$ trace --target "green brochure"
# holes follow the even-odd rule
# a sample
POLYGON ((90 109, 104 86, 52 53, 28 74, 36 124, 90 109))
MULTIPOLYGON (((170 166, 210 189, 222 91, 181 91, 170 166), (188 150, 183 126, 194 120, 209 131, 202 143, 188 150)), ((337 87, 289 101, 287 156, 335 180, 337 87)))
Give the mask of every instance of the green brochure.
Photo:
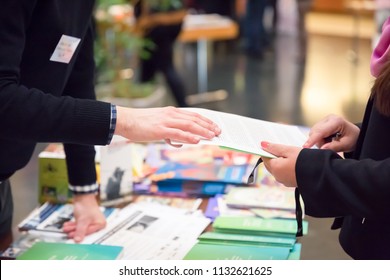
POLYGON ((183 259, 188 260, 284 260, 288 259, 290 253, 290 249, 286 247, 273 247, 269 246, 265 247, 251 246, 243 246, 207 244, 197 243, 192 248, 183 259))
POLYGON ((293 248, 296 241, 296 237, 283 237, 265 236, 253 235, 233 234, 229 234, 214 232, 207 232, 199 236, 199 243, 218 244, 233 245, 237 245, 246 246, 244 245, 253 246, 275 246, 293 248))
POLYGON ((21 255, 16 258, 19 260, 111 260, 118 259, 122 253, 123 247, 119 246, 115 246, 96 244, 81 244, 59 243, 55 243, 37 242, 30 248, 21 255))
MULTIPOLYGON (((264 219, 257 217, 247 217, 219 216, 214 220, 213 227, 216 232, 231 233, 245 234, 260 235, 283 236, 288 237, 294 237, 296 233, 297 229, 297 222, 292 219, 264 219)), ((307 234, 308 230, 308 225, 307 221, 303 221, 303 234, 307 234)))

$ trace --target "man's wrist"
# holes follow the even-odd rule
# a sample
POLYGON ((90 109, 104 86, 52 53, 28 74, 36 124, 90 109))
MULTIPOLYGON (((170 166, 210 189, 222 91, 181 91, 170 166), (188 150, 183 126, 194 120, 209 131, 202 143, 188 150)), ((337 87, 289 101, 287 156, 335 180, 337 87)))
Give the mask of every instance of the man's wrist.
POLYGON ((110 122, 109 133, 107 143, 108 146, 110 144, 116 129, 117 117, 117 110, 116 105, 112 104, 111 105, 111 115, 110 122))
POLYGON ((83 194, 95 194, 99 191, 98 190, 99 187, 97 183, 96 183, 89 185, 77 186, 69 184, 69 188, 73 193, 74 195, 83 194))
POLYGON ((80 194, 74 195, 74 197, 73 199, 75 203, 86 203, 88 202, 93 204, 97 204, 97 194, 95 193, 90 193, 86 194, 80 194))

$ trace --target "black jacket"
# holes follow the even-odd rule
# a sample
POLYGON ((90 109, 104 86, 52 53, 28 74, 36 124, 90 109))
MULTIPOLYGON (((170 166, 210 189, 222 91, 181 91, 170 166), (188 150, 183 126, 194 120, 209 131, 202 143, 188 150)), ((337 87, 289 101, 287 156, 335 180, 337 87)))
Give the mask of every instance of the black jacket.
POLYGON ((95 0, 1 0, 0 17, 0 181, 9 177, 17 170, 27 164, 37 142, 64 142, 68 166, 69 180, 72 185, 88 185, 96 182, 93 145, 105 145, 108 139, 110 120, 110 103, 95 101, 94 82, 93 34, 92 25, 92 13, 95 0), (51 61, 50 58, 63 34, 81 39, 81 40, 69 64, 51 61))
POLYGON ((317 217, 341 217, 337 220, 341 226, 340 243, 344 250, 352 257, 356 259, 390 259, 390 118, 380 114, 373 105, 374 101, 370 100, 367 106, 356 148, 351 159, 344 159, 332 151, 306 149, 302 150, 298 157, 296 168, 298 187, 304 201, 306 214, 317 217))

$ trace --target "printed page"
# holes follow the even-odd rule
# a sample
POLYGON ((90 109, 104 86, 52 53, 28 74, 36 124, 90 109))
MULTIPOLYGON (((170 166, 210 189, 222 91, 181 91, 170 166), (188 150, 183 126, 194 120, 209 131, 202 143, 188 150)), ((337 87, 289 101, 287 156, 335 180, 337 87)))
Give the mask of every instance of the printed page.
POLYGON ((124 250, 121 259, 164 260, 174 259, 178 260, 183 258, 196 242, 198 237, 210 223, 210 220, 196 212, 190 215, 186 209, 181 209, 154 203, 136 203, 122 209, 115 221, 111 221, 107 227, 101 231, 86 237, 83 243, 89 243, 124 246, 124 250))
POLYGON ((132 145, 128 140, 120 136, 115 135, 109 145, 103 146, 100 149, 100 197, 101 201, 119 202, 127 196, 131 194, 133 185, 132 170, 132 145))
POLYGON ((222 131, 220 135, 210 140, 202 139, 201 144, 216 145, 242 151, 262 156, 274 158, 275 156, 261 149, 260 141, 264 141, 281 144, 301 147, 305 142, 307 137, 298 126, 282 124, 255 119, 233 114, 221 112, 200 108, 183 108, 183 109, 198 113, 212 120, 217 124, 218 124, 222 131))

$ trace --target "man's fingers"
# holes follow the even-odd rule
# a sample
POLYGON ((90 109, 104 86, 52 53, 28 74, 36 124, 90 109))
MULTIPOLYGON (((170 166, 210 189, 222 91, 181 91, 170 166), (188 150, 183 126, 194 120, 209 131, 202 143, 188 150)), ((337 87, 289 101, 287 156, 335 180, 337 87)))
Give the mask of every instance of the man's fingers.
POLYGON ((88 235, 92 233, 96 232, 104 228, 106 226, 102 224, 93 224, 91 225, 87 228, 86 235, 88 235))
POLYGON ((197 124, 201 127, 207 130, 211 130, 213 131, 215 135, 219 135, 221 131, 217 124, 212 121, 212 120, 197 113, 186 110, 181 109, 177 109, 177 111, 176 111, 179 115, 179 119, 184 119, 197 124))
POLYGON ((173 142, 169 139, 165 139, 165 142, 170 145, 176 148, 180 148, 184 145, 180 144, 172 143, 173 142))
POLYGON ((160 127, 159 134, 156 138, 170 139, 174 142, 178 142, 195 144, 199 142, 201 138, 207 139, 211 139, 216 136, 216 133, 211 130, 205 128, 205 127, 201 126, 194 122, 188 120, 178 119, 171 119, 160 127))
POLYGON ((71 221, 67 222, 63 224, 63 228, 62 228, 65 233, 70 233, 68 232, 75 231, 76 229, 76 222, 74 221, 71 221))
POLYGON ((86 234, 88 225, 88 223, 80 222, 78 222, 76 226, 75 235, 74 233, 74 238, 73 238, 75 242, 81 242, 84 238, 86 234))

